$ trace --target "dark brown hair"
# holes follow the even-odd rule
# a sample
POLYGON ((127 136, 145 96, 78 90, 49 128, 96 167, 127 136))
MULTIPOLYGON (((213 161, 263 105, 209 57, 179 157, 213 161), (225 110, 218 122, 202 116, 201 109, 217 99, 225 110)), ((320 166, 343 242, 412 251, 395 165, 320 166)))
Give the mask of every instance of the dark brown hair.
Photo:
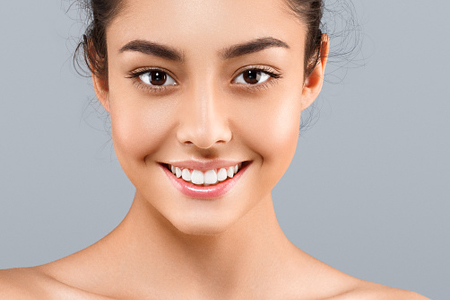
POLYGON ((117 15, 122 7, 123 1, 119 0, 79 0, 80 7, 87 13, 88 25, 83 36, 76 49, 74 55, 74 60, 79 67, 81 62, 77 59, 79 54, 84 58, 84 62, 89 71, 96 76, 107 79, 108 69, 107 47, 106 40, 106 29, 111 22, 117 15))
MULTIPOLYGON (((119 13, 123 5, 123 1, 117 0, 78 0, 81 7, 86 11, 88 19, 88 25, 81 41, 78 45, 75 52, 74 59, 77 65, 81 65, 78 58, 82 57, 85 64, 91 73, 98 77, 106 79, 108 74, 108 62, 106 42, 106 29, 115 16, 119 13)), ((286 0, 289 7, 295 16, 299 18, 307 28, 307 34, 305 46, 305 62, 304 64, 305 78, 311 73, 318 62, 320 58, 320 51, 322 38, 321 25, 321 21, 323 13, 323 0, 286 0)))

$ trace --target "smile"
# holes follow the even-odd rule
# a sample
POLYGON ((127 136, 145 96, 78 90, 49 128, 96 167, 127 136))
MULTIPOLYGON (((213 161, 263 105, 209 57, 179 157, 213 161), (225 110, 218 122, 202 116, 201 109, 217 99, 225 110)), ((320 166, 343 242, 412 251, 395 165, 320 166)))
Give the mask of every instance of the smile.
POLYGON ((174 163, 174 165, 161 163, 160 165, 162 169, 166 174, 169 180, 177 190, 189 198, 200 199, 216 199, 225 195, 235 187, 251 164, 251 161, 239 162, 241 163, 219 162, 204 163, 190 162, 174 163))
POLYGON ((203 172, 199 170, 193 169, 184 168, 168 164, 167 167, 171 172, 175 176, 193 184, 201 186, 201 185, 206 186, 214 185, 232 178, 237 174, 242 167, 242 162, 234 166, 208 170, 203 172))

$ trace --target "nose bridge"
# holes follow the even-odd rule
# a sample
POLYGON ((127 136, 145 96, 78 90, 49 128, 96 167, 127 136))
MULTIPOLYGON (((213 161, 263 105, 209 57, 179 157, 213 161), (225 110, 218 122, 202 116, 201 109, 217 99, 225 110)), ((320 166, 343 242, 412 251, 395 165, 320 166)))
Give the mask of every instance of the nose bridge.
POLYGON ((192 80, 191 84, 188 88, 188 92, 185 98, 182 99, 181 111, 180 114, 184 116, 181 120, 180 126, 177 133, 179 141, 184 144, 193 144, 200 148, 204 149, 209 148, 218 143, 227 143, 231 138, 231 132, 228 123, 228 119, 227 110, 223 110, 223 99, 217 82, 211 74, 203 76, 199 76, 192 80))

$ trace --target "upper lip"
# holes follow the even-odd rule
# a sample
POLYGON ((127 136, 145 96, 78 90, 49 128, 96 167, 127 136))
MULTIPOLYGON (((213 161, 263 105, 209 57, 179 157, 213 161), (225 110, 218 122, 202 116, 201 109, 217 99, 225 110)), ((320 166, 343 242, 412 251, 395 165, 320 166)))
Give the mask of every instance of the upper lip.
POLYGON ((164 163, 165 164, 170 165, 181 168, 188 169, 203 171, 225 168, 233 167, 241 163, 243 163, 246 161, 228 160, 217 160, 203 161, 188 160, 184 161, 175 161, 164 163))

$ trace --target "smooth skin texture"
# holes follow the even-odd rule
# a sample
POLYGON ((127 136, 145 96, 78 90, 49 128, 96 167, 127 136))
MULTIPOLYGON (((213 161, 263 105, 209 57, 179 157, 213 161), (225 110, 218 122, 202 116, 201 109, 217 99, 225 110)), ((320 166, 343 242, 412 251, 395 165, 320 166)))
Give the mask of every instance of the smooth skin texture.
POLYGON ((271 191, 288 167, 296 149, 301 114, 316 98, 321 90, 329 45, 327 36, 323 36, 322 59, 309 77, 304 79, 304 47, 306 31, 304 25, 292 15, 282 0, 179 1, 127 0, 123 9, 107 29, 108 64, 109 74, 107 80, 93 76, 94 87, 98 99, 110 114, 114 147, 124 171, 136 188, 135 200, 125 219, 114 231, 97 243, 64 259, 39 267, 8 270, 0 272, 0 298, 9 299, 295 299, 427 299, 414 293, 390 288, 356 279, 332 268, 304 253, 287 239, 278 225, 272 203, 271 191), (219 160, 250 163, 238 182, 226 195, 214 199, 200 200, 186 196, 175 188, 160 165, 185 161, 212 162, 219 160), (131 76, 151 68, 163 69, 170 77, 162 89, 145 83, 145 76, 131 76), (252 85, 242 80, 242 73, 249 68, 262 68, 277 75, 252 85), (271 45, 229 57, 238 46, 262 40, 281 41, 287 46, 271 45), (143 42, 163 46, 177 52, 165 57, 142 46, 143 42))

